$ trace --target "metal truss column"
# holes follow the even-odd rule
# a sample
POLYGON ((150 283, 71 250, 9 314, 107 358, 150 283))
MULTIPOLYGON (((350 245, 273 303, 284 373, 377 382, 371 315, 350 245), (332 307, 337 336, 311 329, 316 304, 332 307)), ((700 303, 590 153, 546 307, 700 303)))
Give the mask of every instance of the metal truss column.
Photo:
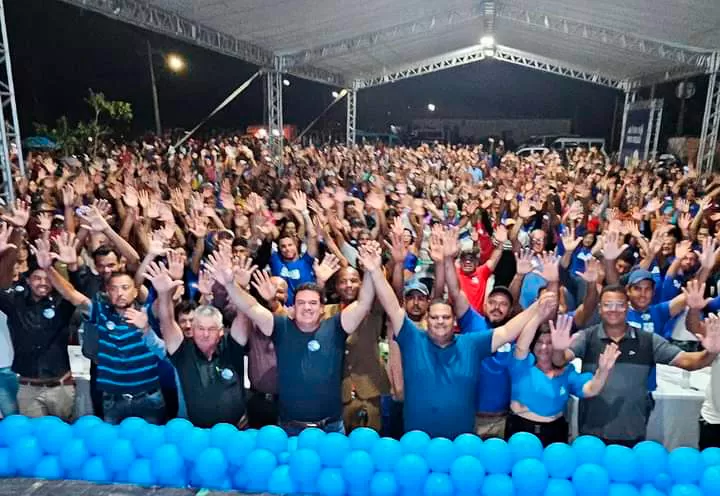
POLYGON ((268 133, 268 138, 272 157, 277 160, 282 160, 284 144, 283 107, 282 95, 283 91, 282 78, 282 73, 277 69, 267 71, 266 78, 267 89, 266 94, 267 101, 268 133))
POLYGON ((357 89, 349 89, 346 96, 347 106, 346 136, 346 142, 349 147, 356 143, 356 118, 357 96, 357 89))
POLYGON ((650 123, 649 134, 646 146, 649 150, 649 155, 646 154, 650 160, 654 160, 657 158, 657 154, 661 129, 664 105, 664 99, 651 99, 651 116, 650 123))
POLYGON ((19 122, 16 104, 9 45, 4 8, 4 1, 0 0, 0 29, 2 36, 0 48, 0 60, 4 67, 4 71, 0 69, 0 164, 2 172, 3 190, 2 195, 7 203, 15 201, 13 181, 13 170, 10 153, 12 145, 14 145, 20 172, 24 177, 25 171, 19 128, 19 122), (6 112, 9 108, 10 115, 6 117, 6 112))
POLYGON ((703 116, 702 126, 698 152, 697 165, 701 173, 707 174, 712 172, 715 157, 717 150, 718 133, 720 126, 720 80, 719 76, 720 66, 720 53, 715 53, 709 78, 705 109, 703 116))
POLYGON ((624 92, 625 97, 624 101, 623 112, 621 127, 621 133, 619 146, 618 150, 622 151, 625 141, 625 137, 627 120, 629 108, 629 105, 631 101, 630 91, 626 88, 624 92))

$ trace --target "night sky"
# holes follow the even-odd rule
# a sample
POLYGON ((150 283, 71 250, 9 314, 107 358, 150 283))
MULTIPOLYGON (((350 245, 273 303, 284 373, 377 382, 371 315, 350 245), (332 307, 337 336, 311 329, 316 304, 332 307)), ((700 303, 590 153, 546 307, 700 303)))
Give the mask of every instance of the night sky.
MULTIPOLYGON (((181 75, 174 74, 163 67, 161 54, 156 55, 155 63, 163 127, 191 128, 257 69, 253 65, 119 22, 54 0, 5 0, 6 13, 21 126, 24 137, 34 133, 32 122, 52 122, 61 115, 67 115, 72 121, 89 117, 83 100, 89 88, 104 92, 108 98, 131 102, 135 117, 130 133, 139 134, 154 127, 151 90, 146 47, 147 39, 159 53, 178 52, 188 61, 188 69, 181 75)), ((428 117, 427 102, 437 105, 436 117, 485 118, 527 118, 538 117, 575 119, 575 131, 580 134, 609 137, 615 102, 621 93, 602 87, 496 61, 485 61, 358 92, 358 129, 386 132, 390 124, 405 124, 414 117, 428 117)), ((303 128, 331 102, 331 87, 290 77, 291 86, 284 91, 284 122, 303 128)), ((263 118, 262 86, 257 79, 249 89, 210 122, 206 128, 242 128, 249 124, 261 123, 263 118)), ((666 103, 663 126, 664 137, 674 134, 679 104, 673 94, 674 84, 658 86, 656 96, 664 97, 666 103)), ((698 135, 705 91, 700 80, 697 95, 689 101, 685 132, 698 135)), ((344 104, 338 104, 328 115, 328 120, 344 121, 344 104)))

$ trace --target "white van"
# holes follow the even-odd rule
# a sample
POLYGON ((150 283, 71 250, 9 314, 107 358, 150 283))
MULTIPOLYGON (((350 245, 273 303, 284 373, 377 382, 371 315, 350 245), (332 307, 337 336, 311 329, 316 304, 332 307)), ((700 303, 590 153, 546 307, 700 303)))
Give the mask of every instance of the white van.
POLYGON ((591 146, 604 151, 605 145, 605 138, 575 137, 562 137, 557 139, 552 143, 551 148, 558 151, 580 147, 590 150, 591 146))

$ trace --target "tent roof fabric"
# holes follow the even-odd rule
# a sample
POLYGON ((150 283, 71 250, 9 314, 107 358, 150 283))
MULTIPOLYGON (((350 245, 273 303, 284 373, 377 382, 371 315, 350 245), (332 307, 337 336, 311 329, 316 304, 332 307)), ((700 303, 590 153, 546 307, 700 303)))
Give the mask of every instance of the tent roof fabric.
MULTIPOLYGON (((635 81, 643 78, 705 73, 717 68, 720 45, 720 0, 499 0, 492 2, 477 0, 304 0, 146 0, 144 3, 247 43, 274 60, 281 60, 280 68, 291 73, 320 71, 336 75, 344 83, 375 78, 414 64, 478 45, 482 35, 492 33, 498 45, 621 80, 635 81)), ((64 0, 80 5, 107 3, 141 3, 136 0, 64 0)))

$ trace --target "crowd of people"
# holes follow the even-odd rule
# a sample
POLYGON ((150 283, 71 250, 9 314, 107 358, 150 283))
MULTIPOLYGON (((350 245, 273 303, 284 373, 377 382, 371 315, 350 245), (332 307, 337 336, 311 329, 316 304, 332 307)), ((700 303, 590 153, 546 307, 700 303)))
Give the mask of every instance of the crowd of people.
POLYGON ((203 428, 224 422, 243 428, 277 424, 293 435, 308 427, 343 433, 364 425, 393 437, 414 429, 451 439, 462 433, 507 438, 520 431, 535 433, 544 444, 569 440, 568 397, 579 397, 578 430, 629 447, 645 438, 658 363, 690 370, 712 367, 712 380, 699 418, 701 447, 720 445, 720 319, 712 313, 720 308, 720 176, 698 177, 692 167, 641 162, 620 166, 596 149, 521 158, 501 147, 425 145, 416 148, 372 146, 285 147, 283 157, 271 157, 264 143, 231 135, 190 141, 175 150, 167 139, 101 146, 97 157, 62 157, 49 153, 28 154, 26 175, 13 178, 17 201, 4 207, 0 232, 0 410, 3 415, 56 416, 72 421, 76 393, 67 346, 79 343, 90 362, 93 412, 113 425, 133 416, 158 424, 180 416, 203 428))

